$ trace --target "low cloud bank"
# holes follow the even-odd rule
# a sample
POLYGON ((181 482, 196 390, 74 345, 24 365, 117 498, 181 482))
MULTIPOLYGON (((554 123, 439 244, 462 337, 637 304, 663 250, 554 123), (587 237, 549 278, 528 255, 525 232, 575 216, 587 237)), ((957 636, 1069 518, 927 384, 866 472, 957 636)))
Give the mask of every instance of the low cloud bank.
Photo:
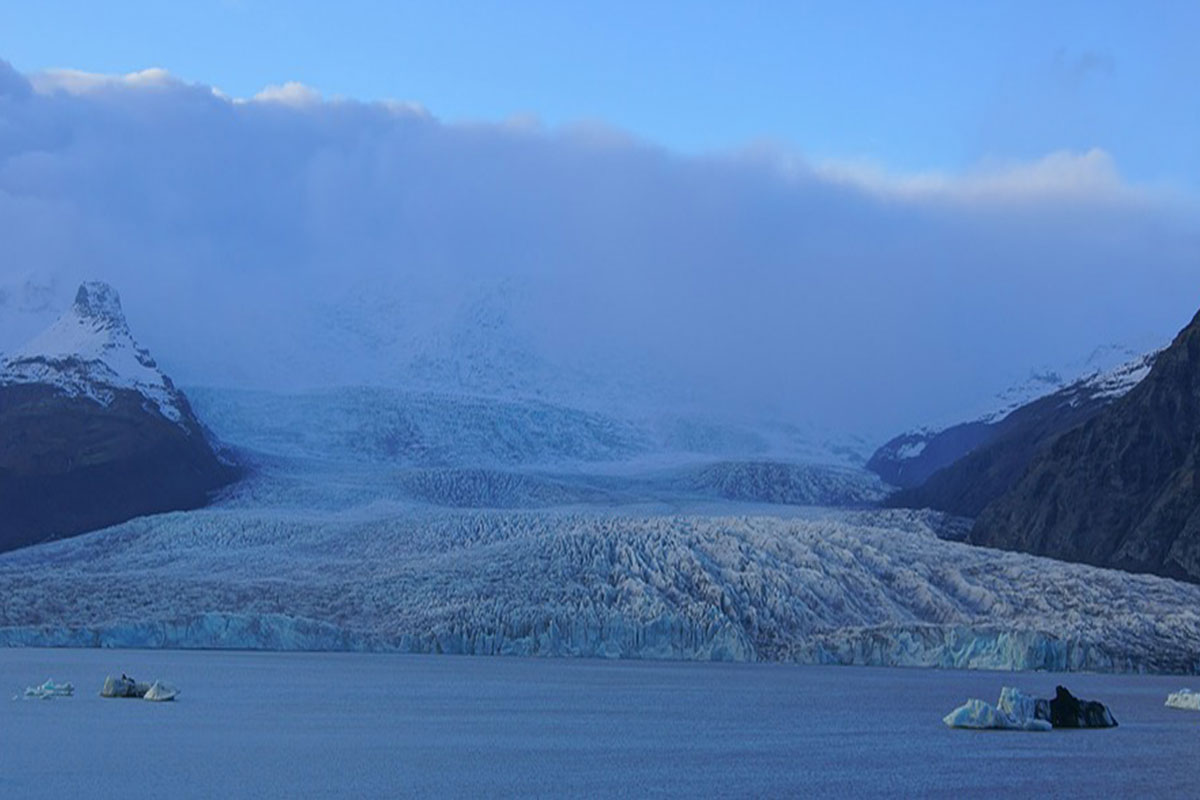
POLYGON ((1102 344, 1154 345, 1182 326, 1200 303, 1200 226, 1190 200, 1126 183, 1105 152, 1053 153, 1033 163, 989 163, 963 175, 898 175, 870 164, 814 164, 776 147, 688 158, 595 124, 549 131, 526 119, 493 124, 445 124, 418 105, 327 98, 300 83, 271 87, 246 100, 151 69, 121 77, 62 71, 24 76, 0 62, 0 350, 10 348, 68 300, 78 280, 99 277, 119 286, 134 329, 182 383, 288 388, 347 383, 455 382, 467 389, 525 391, 594 386, 727 413, 768 414, 877 435, 967 408, 1036 367, 1077 361, 1102 344))

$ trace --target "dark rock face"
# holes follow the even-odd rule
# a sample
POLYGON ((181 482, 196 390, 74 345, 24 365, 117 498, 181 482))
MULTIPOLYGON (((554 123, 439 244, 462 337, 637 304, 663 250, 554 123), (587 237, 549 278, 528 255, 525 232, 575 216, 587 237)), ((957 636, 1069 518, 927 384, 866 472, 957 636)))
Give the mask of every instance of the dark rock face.
POLYGON ((977 421, 956 425, 941 431, 926 433, 907 433, 894 438, 877 449, 865 466, 890 485, 906 489, 919 487, 938 471, 954 463, 974 450, 987 444, 995 438, 998 426, 989 422, 977 421))
POLYGON ((922 485, 898 492, 888 500, 890 506, 915 508, 931 508, 961 516, 976 517, 989 503, 1009 490, 1021 477, 1038 451, 1063 433, 1092 418, 1109 404, 1108 398, 1094 398, 1068 387, 1016 409, 1002 420, 989 426, 987 439, 953 463, 934 472, 922 485))
POLYGON ((887 506, 911 508, 930 508, 963 517, 977 517, 988 504, 1012 488, 1027 470, 1035 455, 1063 434, 1093 418, 1132 388, 1147 373, 1158 354, 1150 354, 1105 373, 1096 373, 1020 406, 995 421, 982 420, 952 427, 936 433, 912 433, 896 438, 876 451, 867 466, 892 485, 902 487, 887 500, 887 506))
MULTIPOLYGON (((1056 695, 1049 703, 1049 720, 1053 728, 1103 728, 1116 727, 1118 723, 1107 708, 1100 702, 1082 700, 1073 696, 1066 688, 1060 685, 1056 687, 1056 695)), ((1039 701, 1038 712, 1041 719, 1041 705, 1043 701, 1039 701)))
POLYGON ((35 385, 0 386, 0 551, 98 529, 142 515, 204 506, 211 491, 234 480, 237 471, 217 458, 198 425, 190 419, 185 427, 146 411, 142 397, 134 391, 119 392, 107 408, 84 398, 63 396, 50 387, 35 385))
POLYGON ((0 552, 93 530, 147 514, 195 508, 208 503, 210 492, 235 480, 239 470, 217 456, 185 398, 129 335, 115 290, 103 284, 84 284, 73 309, 51 328, 47 352, 27 351, 0 364, 0 552), (82 355, 62 352, 61 342, 80 347, 82 355), (114 366, 131 371, 123 375, 114 366))
POLYGON ((986 508, 978 518, 969 538, 972 543, 1028 552, 1073 561, 1200 581, 1200 430, 1200 314, 1157 359, 1149 375, 1129 393, 1084 424, 1065 433, 1040 452, 1013 488, 986 508))

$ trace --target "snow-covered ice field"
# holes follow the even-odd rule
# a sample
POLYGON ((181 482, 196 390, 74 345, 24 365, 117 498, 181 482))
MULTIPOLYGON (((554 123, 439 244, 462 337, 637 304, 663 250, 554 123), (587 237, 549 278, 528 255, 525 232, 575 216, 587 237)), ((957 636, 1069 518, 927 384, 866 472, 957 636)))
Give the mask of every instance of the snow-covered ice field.
POLYGON ((920 796, 1195 797, 1194 763, 1200 717, 1162 705, 1181 680, 1170 677, 626 661, 466 658, 377 654, 0 649, 0 796, 11 798, 253 797, 257 798, 447 796, 920 796), (1005 683, 1048 697, 1060 681, 1082 696, 1105 701, 1121 724, 1117 729, 1036 734, 958 731, 945 728, 940 717, 970 696, 994 697, 1005 683), (124 671, 140 678, 167 678, 183 690, 176 703, 100 699, 97 694, 105 675, 124 671), (7 699, 49 676, 76 684, 76 697, 44 701, 7 699))
POLYGON ((587 656, 1010 669, 1195 672, 1200 654, 1200 586, 979 548, 938 539, 922 513, 833 510, 807 518, 625 515, 595 511, 452 511, 378 504, 324 513, 224 507, 141 519, 104 531, 0 556, 0 645, 387 651, 481 655, 587 656))
POLYGON ((535 403, 352 391, 318 398, 199 393, 222 437, 243 449, 253 472, 206 509, 138 518, 102 531, 0 554, 0 646, 239 649, 795 662, 811 664, 1192 673, 1200 671, 1200 586, 946 541, 952 521, 932 512, 872 509, 884 491, 877 479, 854 467, 773 460, 763 453, 710 455, 662 450, 616 458, 642 437, 596 415, 535 403))

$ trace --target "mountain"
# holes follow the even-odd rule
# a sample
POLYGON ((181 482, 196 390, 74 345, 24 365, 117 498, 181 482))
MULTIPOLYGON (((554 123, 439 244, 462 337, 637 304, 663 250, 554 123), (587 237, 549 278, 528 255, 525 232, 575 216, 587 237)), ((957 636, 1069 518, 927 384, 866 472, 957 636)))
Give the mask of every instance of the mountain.
POLYGON ((1200 423, 1200 318, 1199 314, 1158 357, 1145 380, 1086 423, 1062 435, 1036 457, 1018 482, 979 516, 969 538, 972 543, 1051 556, 1057 558, 1200 581, 1200 423))
POLYGON ((980 420, 950 426, 941 430, 924 429, 907 432, 893 438, 877 449, 867 462, 866 467, 891 485, 907 489, 920 487, 937 471, 949 466, 973 450, 992 441, 996 434, 996 424, 980 420))
POLYGON ((234 480, 236 469, 217 455, 183 395, 132 337, 124 317, 117 292, 105 283, 85 283, 79 288, 73 307, 23 348, 0 361, 0 551, 111 525, 140 515, 203 506, 210 492, 234 480))
POLYGON ((1009 489, 1021 477, 1038 451, 1063 433, 1091 419, 1137 385, 1148 374, 1157 354, 1153 353, 1135 359, 1112 370, 1093 373, 1004 413, 930 433, 902 435, 881 447, 866 465, 887 481, 904 488, 888 499, 891 506, 918 508, 929 507, 963 516, 976 517, 986 505, 1009 489))

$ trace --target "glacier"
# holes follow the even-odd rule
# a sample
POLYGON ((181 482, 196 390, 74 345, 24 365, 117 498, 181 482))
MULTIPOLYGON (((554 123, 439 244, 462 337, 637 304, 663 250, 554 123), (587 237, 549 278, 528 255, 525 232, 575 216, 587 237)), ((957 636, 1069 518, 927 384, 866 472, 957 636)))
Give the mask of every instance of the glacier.
POLYGON ((285 395, 215 389, 193 392, 207 422, 252 470, 203 509, 143 517, 103 530, 0 555, 0 646, 304 650, 746 661, 1014 670, 1194 673, 1200 670, 1200 586, 956 543, 962 522, 937 512, 876 508, 889 489, 878 478, 848 463, 813 463, 776 440, 764 451, 715 434, 672 451, 653 426, 535 400, 497 399, 366 388, 285 395))
POLYGON ((1200 586, 982 549, 940 539, 920 512, 836 511, 807 517, 634 515, 577 511, 459 511, 377 502, 326 512, 224 506, 139 519, 98 533, 15 552, 0 558, 0 644, 11 646, 234 648, 689 659, 976 668, 1192 673, 1200 667, 1200 586))

